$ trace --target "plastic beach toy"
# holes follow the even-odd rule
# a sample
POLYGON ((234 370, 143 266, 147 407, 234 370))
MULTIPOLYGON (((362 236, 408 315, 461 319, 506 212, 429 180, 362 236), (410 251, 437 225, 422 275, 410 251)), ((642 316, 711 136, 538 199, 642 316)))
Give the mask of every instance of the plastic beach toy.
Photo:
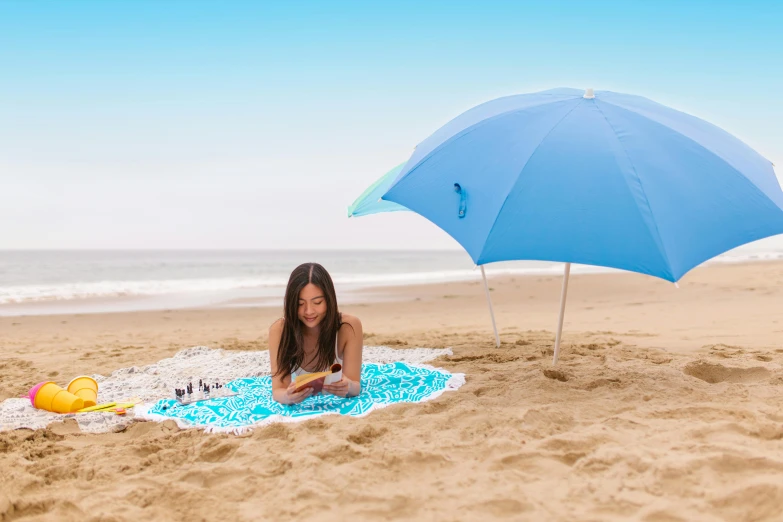
POLYGON ((35 397, 37 393, 42 386, 48 382, 46 381, 39 383, 31 388, 29 392, 29 398, 32 405, 35 406, 35 397))
POLYGON ((31 389, 32 403, 34 407, 41 409, 58 413, 72 413, 84 407, 84 400, 62 388, 53 382, 44 382, 31 389))
POLYGON ((84 403, 84 407, 91 407, 97 404, 98 383, 90 377, 86 376, 79 376, 70 381, 67 387, 67 391, 83 399, 84 403))
POLYGON ((120 414, 124 414, 126 410, 132 408, 142 400, 134 398, 129 400, 129 402, 112 402, 100 404, 78 410, 76 413, 103 412, 110 412, 120 414))
POLYGON ((117 406, 116 401, 107 403, 86 407, 77 411, 77 413, 85 413, 99 411, 109 410, 109 409, 117 406))

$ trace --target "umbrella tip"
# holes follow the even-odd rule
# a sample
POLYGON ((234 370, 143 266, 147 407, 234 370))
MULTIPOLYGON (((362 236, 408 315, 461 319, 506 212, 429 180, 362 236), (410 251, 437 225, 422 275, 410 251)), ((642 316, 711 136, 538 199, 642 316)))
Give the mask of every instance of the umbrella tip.
POLYGON ((593 88, 587 88, 584 93, 583 98, 588 99, 594 99, 595 97, 593 88))

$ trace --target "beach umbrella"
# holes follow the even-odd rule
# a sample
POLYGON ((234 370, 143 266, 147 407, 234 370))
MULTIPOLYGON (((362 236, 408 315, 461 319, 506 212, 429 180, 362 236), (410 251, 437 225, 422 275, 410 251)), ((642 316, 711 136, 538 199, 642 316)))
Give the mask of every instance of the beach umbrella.
POLYGON ((745 243, 783 233, 783 193, 770 162, 735 137, 705 121, 638 96, 605 91, 557 89, 536 93, 504 97, 474 107, 443 126, 418 146, 382 199, 400 204, 430 220, 462 245, 477 265, 506 260, 536 260, 565 262, 565 269, 553 362, 557 363, 571 263, 611 267, 646 274, 675 282, 692 268, 717 255, 745 243))
POLYGON ((384 201, 379 198, 387 191, 396 179, 405 163, 402 163, 389 171, 367 188, 348 208, 348 217, 356 217, 383 212, 387 212, 407 210, 404 206, 388 201, 384 201))
MULTIPOLYGON (((366 189, 348 208, 348 217, 356 217, 378 213, 398 211, 407 211, 408 209, 400 204, 380 199, 383 194, 387 191, 394 182, 405 164, 406 163, 402 163, 385 174, 366 189)), ((491 298, 485 271, 483 266, 481 266, 481 272, 490 313, 493 329, 495 335, 496 345, 500 346, 499 334, 497 330, 491 298)))

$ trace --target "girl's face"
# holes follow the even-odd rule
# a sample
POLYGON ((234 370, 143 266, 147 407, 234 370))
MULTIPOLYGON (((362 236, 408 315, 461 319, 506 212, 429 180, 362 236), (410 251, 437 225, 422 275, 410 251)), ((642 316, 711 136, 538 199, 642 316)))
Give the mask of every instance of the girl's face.
POLYGON ((323 291, 317 286, 309 282, 301 291, 299 295, 298 308, 298 317, 305 327, 312 328, 318 326, 325 316, 327 311, 327 306, 323 291))

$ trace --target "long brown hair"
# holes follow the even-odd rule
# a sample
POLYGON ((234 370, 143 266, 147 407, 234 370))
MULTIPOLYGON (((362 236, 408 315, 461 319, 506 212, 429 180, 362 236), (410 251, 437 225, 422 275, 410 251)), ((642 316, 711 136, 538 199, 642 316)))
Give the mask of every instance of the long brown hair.
POLYGON ((280 343, 277 354, 277 375, 290 375, 294 369, 302 367, 305 362, 304 344, 301 323, 298 316, 298 312, 300 292, 308 284, 312 283, 322 291, 326 302, 326 315, 319 325, 320 331, 318 336, 316 357, 317 365, 317 372, 327 370, 333 363, 335 355, 335 346, 337 333, 342 323, 342 317, 338 309, 335 290, 331 277, 324 267, 316 263, 304 263, 293 270, 289 278, 284 299, 284 321, 280 343))

